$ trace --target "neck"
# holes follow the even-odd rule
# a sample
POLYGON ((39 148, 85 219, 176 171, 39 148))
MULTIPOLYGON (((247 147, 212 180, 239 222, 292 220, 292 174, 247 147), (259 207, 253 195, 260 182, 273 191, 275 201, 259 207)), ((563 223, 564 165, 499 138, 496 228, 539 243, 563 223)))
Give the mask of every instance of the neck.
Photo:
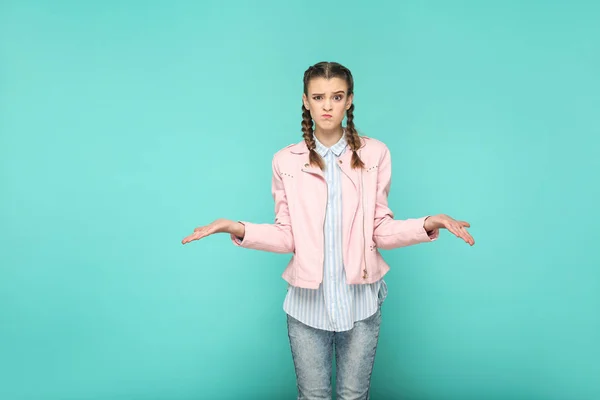
POLYGON ((320 142, 326 147, 330 147, 337 143, 341 138, 343 136, 344 132, 343 128, 340 126, 330 130, 325 130, 317 128, 315 131, 315 135, 320 142))

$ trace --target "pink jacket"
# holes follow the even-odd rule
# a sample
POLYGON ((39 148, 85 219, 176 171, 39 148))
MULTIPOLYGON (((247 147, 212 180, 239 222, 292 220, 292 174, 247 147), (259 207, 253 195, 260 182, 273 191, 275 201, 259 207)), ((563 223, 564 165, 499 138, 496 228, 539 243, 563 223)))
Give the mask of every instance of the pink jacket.
MULTIPOLYGON (((338 161, 343 173, 342 180, 343 261, 348 284, 361 284, 374 283, 384 276, 390 269, 378 250, 402 247, 435 240, 438 236, 438 231, 428 235, 423 226, 425 217, 416 219, 394 220, 392 211, 388 207, 388 196, 391 180, 391 160, 389 150, 385 144, 375 139, 361 136, 362 145, 358 152, 365 165, 364 169, 351 169, 352 152, 347 150, 338 161)), ((235 245, 247 248, 279 253, 294 253, 282 277, 293 286, 316 289, 322 281, 324 258, 324 222, 328 191, 324 175, 318 167, 309 165, 309 153, 306 145, 304 141, 278 151, 273 158, 272 193, 275 203, 275 224, 258 224, 241 221, 245 226, 245 236, 241 241, 232 235, 232 240, 235 245)))

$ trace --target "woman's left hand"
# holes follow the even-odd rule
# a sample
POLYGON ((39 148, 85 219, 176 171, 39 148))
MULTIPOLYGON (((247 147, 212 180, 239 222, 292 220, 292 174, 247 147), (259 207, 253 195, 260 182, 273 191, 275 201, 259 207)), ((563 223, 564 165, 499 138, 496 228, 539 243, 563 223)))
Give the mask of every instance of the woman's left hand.
POLYGON ((447 215, 443 214, 438 214, 438 215, 427 217, 424 223, 424 229, 429 232, 439 229, 446 229, 456 236, 462 239, 467 243, 472 246, 475 242, 473 238, 469 233, 466 228, 470 227, 469 223, 465 221, 458 221, 447 215))

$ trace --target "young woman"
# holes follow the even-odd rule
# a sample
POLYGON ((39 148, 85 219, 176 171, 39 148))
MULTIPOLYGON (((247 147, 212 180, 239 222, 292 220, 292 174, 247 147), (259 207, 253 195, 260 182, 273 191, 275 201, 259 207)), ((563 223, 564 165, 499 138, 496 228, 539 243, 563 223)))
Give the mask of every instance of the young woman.
POLYGON ((380 308, 388 290, 382 277, 390 270, 378 249, 392 249, 435 240, 443 227, 470 245, 475 242, 466 229, 471 225, 443 214, 405 220, 394 219, 388 203, 392 167, 389 149, 381 141, 358 135, 354 125, 353 76, 347 68, 335 62, 322 62, 308 68, 304 75, 302 141, 276 152, 272 161, 272 192, 275 203, 275 224, 260 224, 219 219, 208 225, 196 228, 192 234, 183 239, 183 244, 222 232, 229 233, 235 246, 293 255, 282 276, 290 284, 283 306, 287 316, 288 334, 297 377, 298 399, 331 399, 332 354, 335 347, 337 399, 368 399, 371 376, 380 329, 381 315, 380 308), (346 126, 341 125, 346 116, 346 126))

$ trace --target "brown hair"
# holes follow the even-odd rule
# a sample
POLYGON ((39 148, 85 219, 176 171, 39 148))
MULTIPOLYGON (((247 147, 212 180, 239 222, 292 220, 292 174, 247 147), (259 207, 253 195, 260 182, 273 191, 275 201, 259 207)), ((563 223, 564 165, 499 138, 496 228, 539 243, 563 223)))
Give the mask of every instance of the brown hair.
MULTIPOLYGON (((308 96, 308 85, 311 79, 321 77, 328 79, 336 77, 346 80, 348 88, 348 96, 353 95, 354 82, 350 70, 338 63, 334 62, 320 62, 306 69, 304 76, 304 94, 308 96)), ((353 153, 351 164, 352 168, 364 168, 364 164, 356 152, 361 146, 360 138, 354 124, 354 104, 352 104, 346 114, 346 120, 345 137, 353 153)), ((324 170, 324 162, 317 152, 315 151, 316 145, 313 135, 313 121, 309 110, 302 104, 303 117, 302 124, 303 137, 310 152, 309 159, 311 165, 317 165, 324 170)))

